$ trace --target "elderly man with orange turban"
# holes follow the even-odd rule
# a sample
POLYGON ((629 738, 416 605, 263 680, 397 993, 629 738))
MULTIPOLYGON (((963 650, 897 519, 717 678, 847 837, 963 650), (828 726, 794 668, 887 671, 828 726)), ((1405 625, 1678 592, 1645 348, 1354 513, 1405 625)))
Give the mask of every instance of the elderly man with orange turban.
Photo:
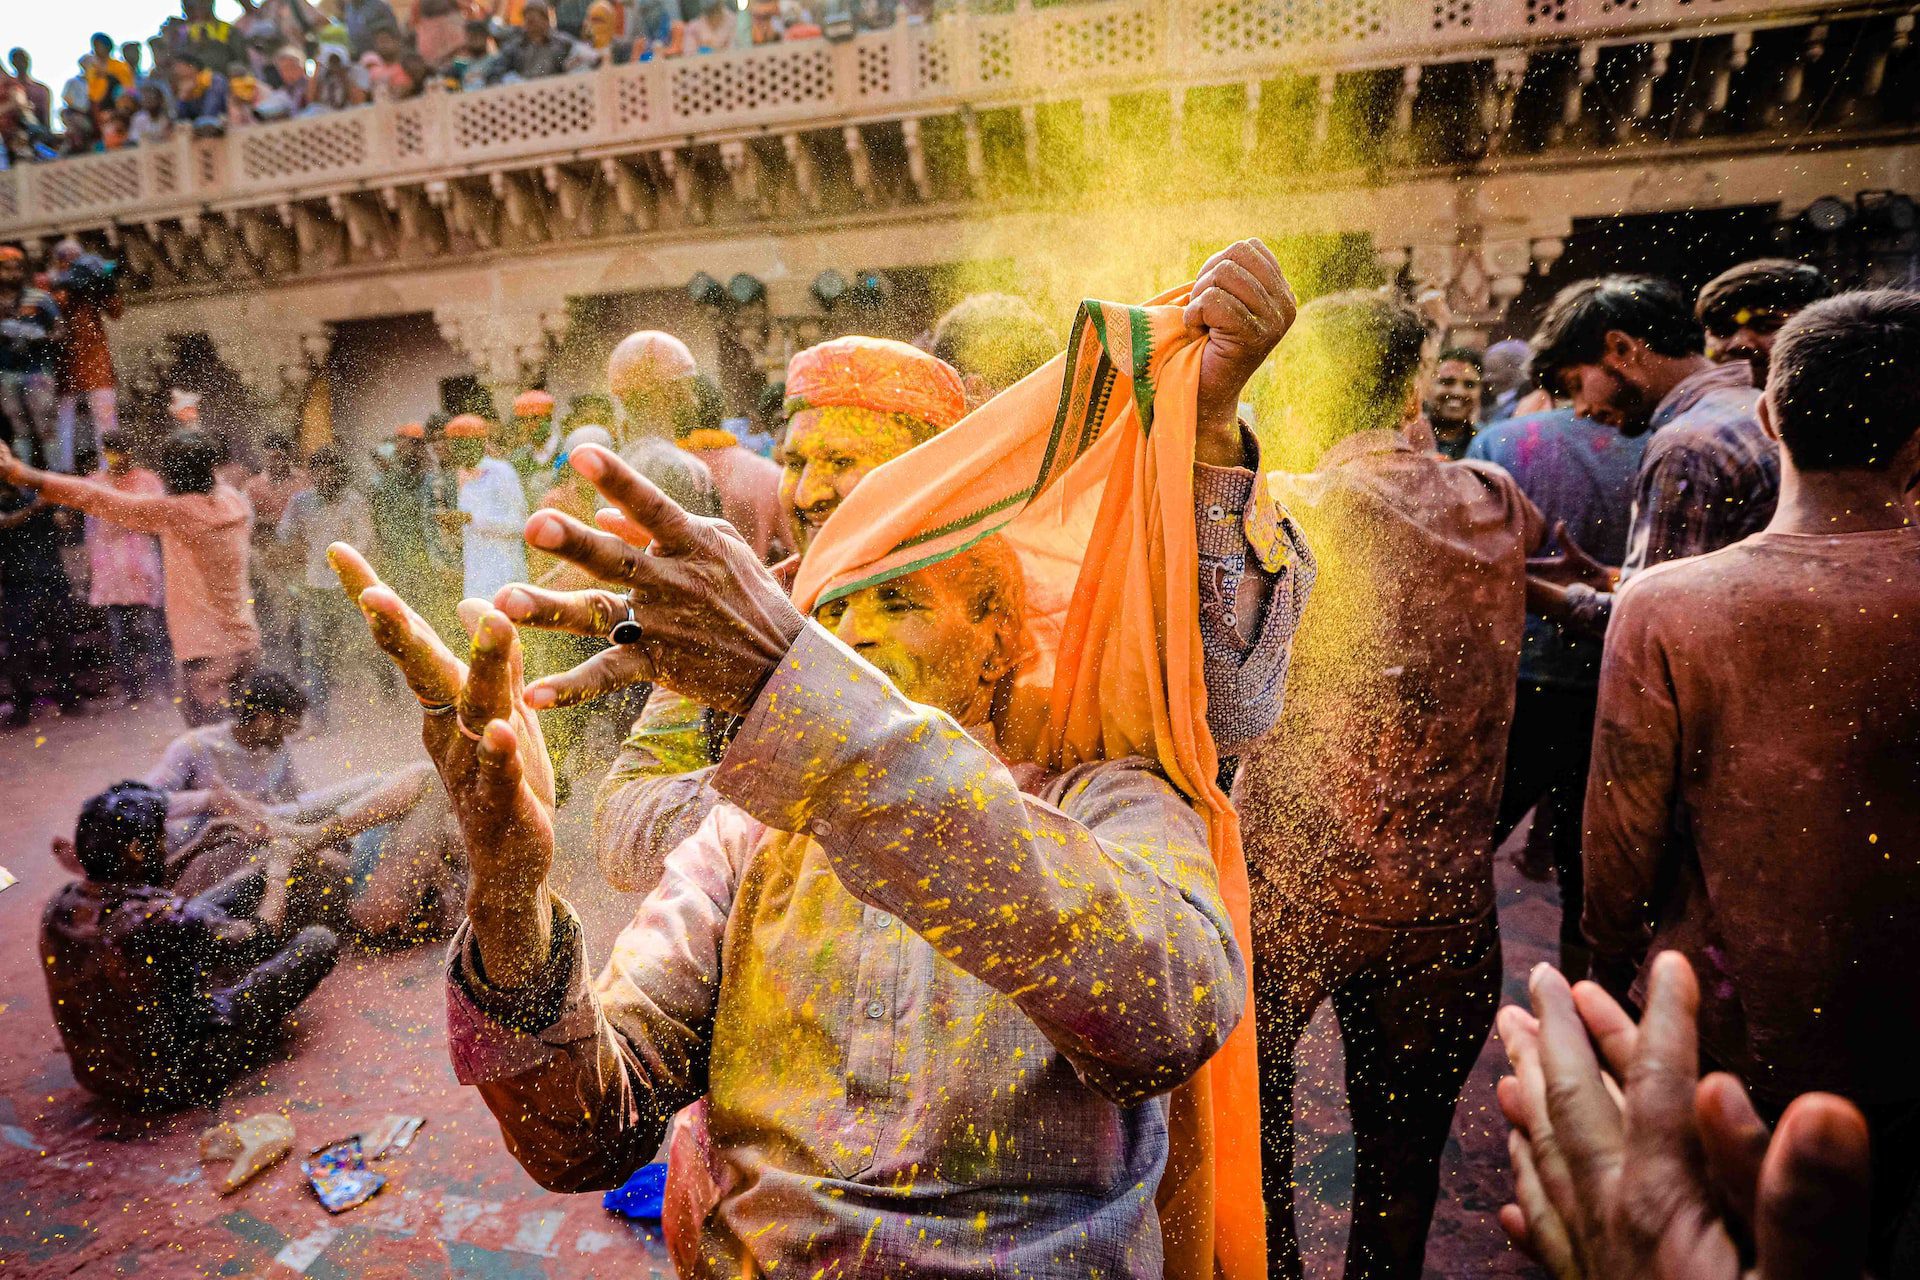
MULTIPOLYGON (((1313 559, 1304 541, 1256 481, 1258 446, 1236 421, 1240 390, 1283 331, 1294 305, 1278 264, 1263 244, 1250 240, 1218 254, 1194 289, 1189 321, 1208 333, 1198 391, 1200 410, 1193 477, 1194 519, 1198 539, 1201 630, 1207 660, 1208 722, 1223 757, 1260 738, 1277 719, 1292 637, 1313 576, 1313 559)), ((803 351, 790 362, 781 497, 793 544, 804 556, 821 527, 871 471, 956 425, 969 412, 967 388, 954 368, 904 342, 848 336, 803 351)), ((615 887, 643 893, 654 884, 667 853, 695 829, 717 799, 707 780, 724 744, 729 720, 670 695, 659 695, 640 719, 599 792, 593 846, 603 873, 615 887)), ((514 621, 603 636, 626 605, 610 592, 588 593, 563 599, 542 595, 502 601, 514 621)), ((593 698, 636 681, 631 653, 617 647, 553 684, 553 696, 565 703, 593 698)), ((790 561, 775 573, 790 581, 799 567, 790 561)))
MULTIPOLYGON (((457 1074, 480 1089, 522 1163, 547 1187, 613 1186, 652 1154, 675 1110, 704 1098, 710 1142, 697 1171, 675 1158, 676 1181, 704 1173, 714 1184, 675 1242, 684 1274, 979 1275, 1256 1280, 1262 1274, 1257 1122, 1245 1004, 1246 877, 1205 707, 1215 689, 1204 633, 1210 502, 1193 521, 1195 463, 1233 442, 1237 391, 1291 322, 1292 300, 1270 256, 1240 245, 1185 295, 1145 309, 1087 304, 1067 354, 964 425, 889 464, 813 538, 791 601, 723 522, 691 519, 611 455, 588 447, 573 462, 615 509, 598 530, 554 513, 532 522, 528 541, 624 588, 645 623, 626 651, 641 675, 744 721, 710 782, 717 798, 698 833, 678 845, 598 982, 589 982, 577 918, 547 885, 554 849, 546 760, 532 713, 615 671, 613 657, 521 690, 512 617, 610 611, 609 593, 564 596, 511 586, 477 628, 470 669, 441 648, 347 548, 338 549, 341 576, 428 710, 425 738, 455 801, 473 860, 469 920, 450 957, 448 1022, 457 1074)), ((893 349, 847 344, 799 371, 804 416, 860 394, 876 428, 943 413, 957 382, 893 349)), ((1269 578, 1262 613, 1297 609, 1305 594, 1304 548, 1269 578)))

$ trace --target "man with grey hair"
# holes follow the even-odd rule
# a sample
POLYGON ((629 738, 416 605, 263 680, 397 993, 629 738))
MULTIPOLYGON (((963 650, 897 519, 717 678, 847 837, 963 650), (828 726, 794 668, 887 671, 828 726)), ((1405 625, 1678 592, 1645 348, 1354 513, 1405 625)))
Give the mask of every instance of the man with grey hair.
POLYGON ((1493 344, 1486 349, 1483 358, 1483 375, 1484 387, 1481 417, 1482 426, 1513 417, 1518 411, 1517 404, 1530 388, 1531 348, 1523 339, 1508 339, 1493 344))

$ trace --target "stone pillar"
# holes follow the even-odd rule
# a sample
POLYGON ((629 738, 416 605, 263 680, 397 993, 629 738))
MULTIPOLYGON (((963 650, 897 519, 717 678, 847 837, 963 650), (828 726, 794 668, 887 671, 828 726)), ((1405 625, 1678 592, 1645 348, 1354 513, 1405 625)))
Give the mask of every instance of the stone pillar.
POLYGON ((531 383, 543 379, 553 346, 564 339, 568 323, 568 311, 564 299, 555 306, 504 309, 485 304, 448 305, 434 308, 433 317, 446 342, 474 366, 476 375, 491 394, 497 413, 509 413, 513 398, 531 383))
POLYGON ((273 429, 295 428, 310 384, 326 362, 332 344, 331 325, 321 320, 304 320, 297 325, 262 328, 243 326, 214 334, 221 357, 235 372, 245 387, 267 413, 273 429))

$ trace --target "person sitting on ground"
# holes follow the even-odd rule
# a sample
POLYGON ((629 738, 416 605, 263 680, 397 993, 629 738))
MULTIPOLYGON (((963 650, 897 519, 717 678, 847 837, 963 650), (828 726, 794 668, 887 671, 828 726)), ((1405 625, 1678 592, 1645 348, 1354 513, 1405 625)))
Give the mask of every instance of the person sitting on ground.
POLYGON ((277 920, 290 897, 306 915, 341 877, 345 923, 371 936, 392 933, 425 909, 432 921, 451 926, 447 913, 460 896, 459 864, 443 796, 427 768, 418 765, 344 778, 308 791, 286 744, 300 729, 307 705, 305 696, 288 676, 262 668, 234 682, 231 720, 189 731, 174 740, 144 780, 169 799, 167 885, 193 893, 251 864, 266 862, 270 868, 266 915, 277 920), (221 819, 239 828, 239 839, 205 840, 208 829, 221 819), (311 892, 290 892, 286 881, 306 879, 318 887, 311 892))
POLYGON ((243 495, 215 477, 220 451, 212 437, 192 428, 172 433, 161 448, 158 470, 167 492, 158 495, 124 492, 100 480, 59 475, 26 466, 0 444, 0 478, 39 489, 42 498, 160 538, 164 574, 166 619, 180 673, 176 688, 188 725, 208 725, 224 716, 224 697, 232 679, 258 663, 261 642, 249 586, 251 508, 243 495))
POLYGON ((254 866, 194 898, 164 887, 168 797, 141 782, 117 783, 86 803, 75 830, 74 851, 85 876, 54 894, 42 915, 40 953, 55 1021, 77 1082, 92 1093, 130 1108, 174 1108, 212 1100, 239 1073, 258 1064, 278 1043, 292 1014, 333 968, 339 939, 326 927, 309 926, 291 935, 254 915, 267 886, 265 868, 254 866))
POLYGON ((1770 356, 1780 327, 1809 305, 1833 294, 1833 284, 1820 269, 1810 264, 1775 257, 1744 262, 1720 274, 1703 286, 1695 302, 1695 316, 1707 333, 1706 356, 1718 363, 1745 361, 1751 367, 1754 386, 1764 387, 1768 378, 1770 356))
POLYGON ((737 437, 724 426, 725 405, 720 387, 705 374, 695 377, 696 415, 678 437, 679 446, 700 460, 712 475, 723 515, 767 563, 776 563, 789 555, 779 499, 782 470, 777 464, 742 447, 737 437))
POLYGON ((933 331, 931 353, 955 368, 962 376, 969 410, 978 407, 1036 369, 1061 350, 1062 344, 1041 315, 1026 300, 1004 293, 978 293, 965 298, 941 316, 933 331))

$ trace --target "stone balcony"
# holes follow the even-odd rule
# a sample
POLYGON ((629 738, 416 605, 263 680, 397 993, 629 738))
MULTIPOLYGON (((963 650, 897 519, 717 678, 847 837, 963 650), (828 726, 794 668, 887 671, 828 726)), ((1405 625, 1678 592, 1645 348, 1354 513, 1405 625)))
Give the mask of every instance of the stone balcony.
POLYGON ((682 286, 695 271, 753 273, 792 308, 820 269, 896 268, 1071 245, 1099 235, 1105 204, 1181 205, 1172 234, 1197 242, 1256 230, 1370 234, 1384 260, 1453 286, 1466 312, 1493 316, 1530 273, 1551 264, 1574 218, 1627 210, 1787 202, 1881 188, 1920 191, 1920 62, 1911 43, 1918 4, 1803 0, 1112 0, 1034 8, 957 14, 838 42, 819 40, 624 66, 465 94, 441 94, 0 173, 0 238, 39 244, 75 232, 120 255, 136 293, 116 343, 149 345, 179 327, 206 329, 252 384, 298 381, 326 348, 326 325, 369 315, 430 312, 451 345, 505 383, 560 337, 572 297, 682 286))

